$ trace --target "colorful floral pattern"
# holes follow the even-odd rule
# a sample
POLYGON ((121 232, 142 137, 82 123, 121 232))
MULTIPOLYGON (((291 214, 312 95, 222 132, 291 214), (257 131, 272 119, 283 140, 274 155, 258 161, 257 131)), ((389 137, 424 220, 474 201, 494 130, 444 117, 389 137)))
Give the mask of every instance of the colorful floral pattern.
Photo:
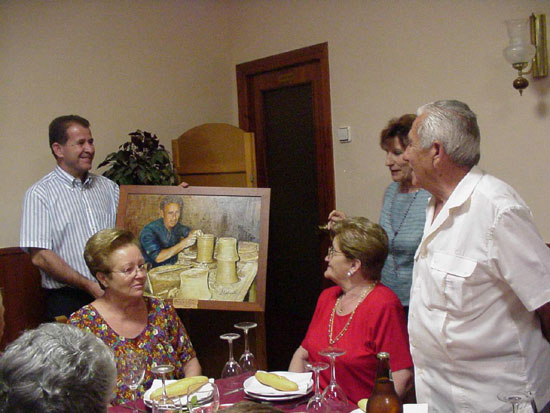
MULTIPOLYGON (((98 337, 113 350, 117 360, 124 357, 125 352, 132 351, 143 352, 147 358, 147 369, 144 380, 138 390, 137 397, 142 397, 145 390, 151 386, 153 380, 158 377, 150 371, 151 366, 162 364, 172 364, 175 368, 174 372, 167 376, 168 379, 184 377, 184 365, 196 355, 186 331, 174 308, 162 300, 150 297, 144 297, 148 310, 148 323, 145 329, 135 338, 126 338, 119 335, 110 327, 92 305, 87 305, 71 315, 69 322, 79 328, 90 332, 98 337)), ((132 400, 132 392, 122 381, 121 377, 117 377, 117 385, 115 397, 112 402, 113 406, 132 400)))

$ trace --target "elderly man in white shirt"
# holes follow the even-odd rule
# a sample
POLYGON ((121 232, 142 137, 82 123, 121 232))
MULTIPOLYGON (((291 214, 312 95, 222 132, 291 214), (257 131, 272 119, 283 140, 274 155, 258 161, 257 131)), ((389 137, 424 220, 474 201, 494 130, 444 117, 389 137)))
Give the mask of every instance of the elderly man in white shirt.
POLYGON ((523 390, 532 392, 538 408, 548 405, 550 397, 550 252, 534 225, 530 210, 513 188, 478 168, 480 135, 475 114, 463 103, 456 101, 438 101, 421 107, 409 135, 410 143, 404 155, 414 171, 413 182, 431 193, 423 237, 415 256, 409 318, 410 345, 414 363, 417 400, 429 404, 430 412, 510 412, 510 406, 498 400, 497 394, 503 391, 523 390))

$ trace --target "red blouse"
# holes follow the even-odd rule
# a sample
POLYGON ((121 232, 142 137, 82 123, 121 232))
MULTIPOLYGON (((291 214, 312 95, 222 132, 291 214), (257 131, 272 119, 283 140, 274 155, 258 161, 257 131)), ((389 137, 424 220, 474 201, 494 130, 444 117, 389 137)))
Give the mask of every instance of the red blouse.
MULTIPOLYGON (((376 354, 380 352, 389 352, 392 371, 411 368, 413 364, 409 349, 408 333, 403 308, 397 296, 386 286, 378 284, 358 307, 346 332, 333 346, 346 350, 346 354, 336 358, 336 380, 353 403, 357 403, 360 399, 369 397, 372 391, 377 364, 376 354)), ((337 299, 342 293, 341 287, 332 287, 323 291, 318 300, 316 309, 306 335, 301 346, 308 351, 310 362, 323 361, 328 363, 329 359, 317 353, 330 345, 328 335, 330 317, 337 299)), ((351 315, 340 316, 336 313, 334 317, 333 339, 339 334, 351 315)), ((320 386, 324 389, 330 381, 330 368, 321 372, 320 386)))

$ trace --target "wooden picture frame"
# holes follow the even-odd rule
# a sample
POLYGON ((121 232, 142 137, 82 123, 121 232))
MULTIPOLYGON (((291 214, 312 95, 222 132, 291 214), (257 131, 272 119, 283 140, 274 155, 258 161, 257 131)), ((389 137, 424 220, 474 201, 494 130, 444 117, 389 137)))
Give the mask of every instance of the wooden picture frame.
MULTIPOLYGON (((195 267, 208 268, 208 287, 212 293, 210 299, 182 298, 178 296, 171 299, 175 308, 263 312, 265 308, 266 276, 269 220, 270 188, 246 188, 193 186, 186 188, 178 186, 157 186, 121 185, 116 226, 133 232, 139 239, 142 229, 154 220, 162 220, 163 214, 159 204, 164 196, 175 196, 183 200, 183 208, 180 212, 179 222, 193 229, 200 229, 205 233, 210 233, 218 237, 231 237, 237 239, 238 244, 249 247, 257 243, 257 273, 253 276, 253 263, 255 256, 250 260, 251 264, 239 259, 245 255, 239 252, 238 280, 233 284, 212 284, 212 278, 217 283, 216 276, 217 261, 210 264, 193 262, 192 247, 181 252, 176 265, 166 266, 166 271, 178 271, 177 265, 191 265, 195 267), (246 283, 252 283, 242 301, 234 301, 235 296, 243 296, 242 291, 246 288, 246 283), (231 288, 242 289, 233 295, 231 288), (228 294, 229 300, 222 299, 224 294, 228 294), (248 271, 244 275, 244 265, 248 271)), ((150 274, 154 271, 163 267, 153 268, 150 274)))

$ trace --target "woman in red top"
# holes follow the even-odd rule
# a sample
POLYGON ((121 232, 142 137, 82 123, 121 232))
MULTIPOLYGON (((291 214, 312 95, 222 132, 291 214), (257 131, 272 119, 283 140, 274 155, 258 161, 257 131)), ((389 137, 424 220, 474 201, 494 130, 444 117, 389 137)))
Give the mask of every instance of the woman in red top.
MULTIPOLYGON (((403 308, 398 298, 390 289, 379 283, 381 273, 388 251, 388 238, 383 228, 363 217, 346 219, 331 223, 332 244, 325 259, 328 264, 324 276, 338 285, 323 291, 317 303, 316 309, 304 340, 294 354, 288 371, 300 372, 307 371, 306 362, 328 361, 326 357, 320 356, 319 351, 330 346, 344 349, 346 354, 336 358, 336 380, 351 401, 356 402, 371 395, 377 363, 376 354, 380 352, 390 352, 390 363, 396 391, 402 398, 412 385, 413 373, 405 318, 403 308)), ((330 382, 330 373, 328 369, 321 373, 320 384, 323 389, 330 382)))

